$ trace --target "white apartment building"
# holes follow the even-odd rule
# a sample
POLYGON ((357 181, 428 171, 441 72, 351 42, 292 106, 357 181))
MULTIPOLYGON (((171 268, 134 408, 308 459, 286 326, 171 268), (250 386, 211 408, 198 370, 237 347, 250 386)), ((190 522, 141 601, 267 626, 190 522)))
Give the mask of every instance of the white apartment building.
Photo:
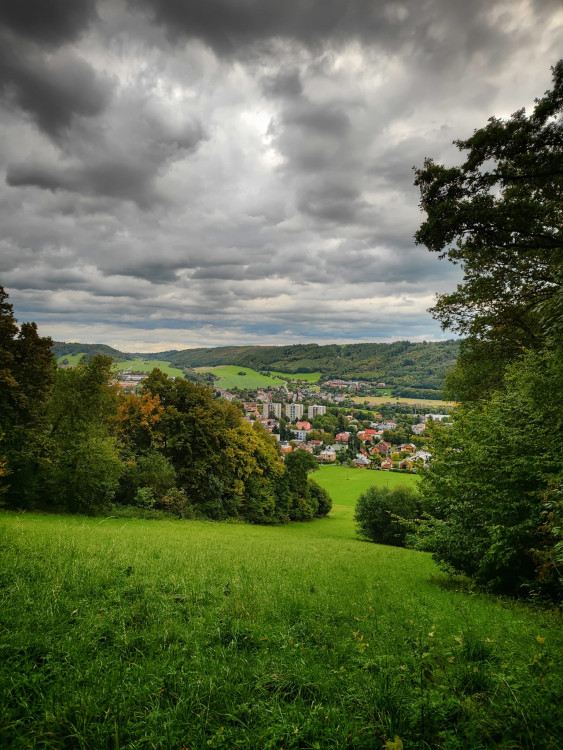
POLYGON ((312 419, 318 415, 324 415, 326 412, 326 405, 313 405, 308 407, 308 419, 312 419))
POLYGON ((281 418, 282 410, 282 404, 274 402, 265 402, 263 405, 263 416, 266 418, 273 416, 278 419, 281 418))
POLYGON ((291 403, 286 405, 285 409, 286 415, 291 423, 293 423, 302 418, 304 410, 303 404, 291 403))

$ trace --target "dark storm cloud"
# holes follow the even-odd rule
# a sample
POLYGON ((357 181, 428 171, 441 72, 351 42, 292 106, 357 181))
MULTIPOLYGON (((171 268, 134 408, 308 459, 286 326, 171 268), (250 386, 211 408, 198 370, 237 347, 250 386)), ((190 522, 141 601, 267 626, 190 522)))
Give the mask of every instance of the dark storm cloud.
POLYGON ((97 16, 96 7, 96 0, 3 0, 0 4, 0 23, 5 25, 20 35, 39 44, 58 45, 76 39, 97 16))
POLYGON ((31 115, 41 129, 51 135, 55 135, 70 124, 75 116, 91 117, 100 114, 107 106, 111 93, 111 83, 106 77, 98 75, 87 62, 73 54, 63 53, 52 59, 39 55, 34 51, 27 53, 8 45, 0 49, 0 88, 8 99, 31 115))
POLYGON ((466 43, 469 48, 479 45, 488 28, 480 17, 480 11, 490 6, 489 0, 474 0, 469 3, 453 3, 448 1, 421 3, 417 0, 408 0, 398 3, 375 2, 371 0, 312 0, 281 3, 277 0, 176 0, 135 0, 132 5, 147 8, 156 22, 165 26, 171 36, 183 35, 202 39, 219 54, 237 55, 243 47, 277 38, 285 39, 315 46, 331 41, 357 38, 368 44, 382 44, 387 47, 408 41, 414 31, 418 34, 417 43, 429 50, 437 44, 428 29, 433 22, 445 22, 466 28, 466 43), (477 39, 476 31, 482 32, 477 39))
POLYGON ((549 87, 549 69, 560 42, 555 1, 415 0, 307 0, 282 3, 271 0, 72 0, 0 3, 0 88, 5 98, 0 103, 0 271, 17 309, 48 327, 44 332, 59 339, 98 340, 141 351, 196 345, 330 340, 442 337, 438 326, 425 312, 436 294, 455 288, 458 271, 413 244, 412 236, 421 220, 411 168, 428 156, 447 163, 460 159, 451 141, 468 135, 492 114, 506 116, 549 87))
POLYGON ((281 71, 275 75, 269 76, 265 76, 262 80, 262 87, 265 94, 272 97, 282 97, 294 98, 300 96, 303 90, 299 70, 294 69, 290 71, 281 71))
POLYGON ((156 200, 154 188, 152 184, 153 172, 151 165, 123 160, 118 162, 112 161, 105 161, 89 166, 70 167, 66 169, 32 164, 13 165, 7 170, 6 183, 12 187, 32 186, 53 191, 61 190, 88 195, 98 195, 133 200, 141 206, 147 206, 156 200))

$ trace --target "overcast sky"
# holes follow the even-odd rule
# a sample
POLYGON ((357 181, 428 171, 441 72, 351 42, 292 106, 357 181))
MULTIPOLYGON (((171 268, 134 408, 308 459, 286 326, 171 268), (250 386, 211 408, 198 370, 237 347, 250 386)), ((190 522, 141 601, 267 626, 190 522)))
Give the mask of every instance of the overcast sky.
POLYGON ((290 0, 3 0, 0 7, 0 278, 20 321, 36 320, 42 333, 58 340, 107 343, 132 352, 230 344, 412 340, 448 338, 426 311, 437 294, 455 287, 457 270, 412 242, 421 218, 412 170, 427 156, 450 163, 459 158, 451 140, 467 136, 492 115, 507 116, 550 88, 552 66, 563 51, 563 14, 561 0, 290 0))

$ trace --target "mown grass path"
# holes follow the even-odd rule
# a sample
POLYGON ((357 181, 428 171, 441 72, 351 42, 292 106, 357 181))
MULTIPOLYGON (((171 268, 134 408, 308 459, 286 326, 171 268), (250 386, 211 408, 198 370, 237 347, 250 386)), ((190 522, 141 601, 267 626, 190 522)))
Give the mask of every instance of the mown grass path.
MULTIPOLYGON (((50 748, 379 748, 398 736, 407 748, 558 748, 562 730, 558 704, 563 688, 559 658, 563 644, 559 615, 555 611, 480 595, 440 574, 428 554, 375 545, 355 538, 352 505, 337 504, 328 519, 274 527, 180 521, 146 521, 0 513, 1 569, 0 746, 50 748)), ((318 474, 324 484, 330 467, 318 474)))

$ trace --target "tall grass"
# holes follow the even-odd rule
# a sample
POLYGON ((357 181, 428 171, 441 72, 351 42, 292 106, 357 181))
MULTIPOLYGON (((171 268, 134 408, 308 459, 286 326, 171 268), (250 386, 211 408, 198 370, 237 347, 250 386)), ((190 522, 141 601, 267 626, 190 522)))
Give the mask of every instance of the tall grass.
POLYGON ((1 690, 0 747, 71 748, 378 748, 398 736, 406 748, 556 748, 562 727, 556 704, 563 690, 559 657, 563 640, 558 613, 474 594, 459 581, 440 576, 428 554, 360 542, 355 538, 351 508, 339 504, 328 518, 313 522, 271 527, 179 521, 148 521, 12 514, 0 514, 1 690))

